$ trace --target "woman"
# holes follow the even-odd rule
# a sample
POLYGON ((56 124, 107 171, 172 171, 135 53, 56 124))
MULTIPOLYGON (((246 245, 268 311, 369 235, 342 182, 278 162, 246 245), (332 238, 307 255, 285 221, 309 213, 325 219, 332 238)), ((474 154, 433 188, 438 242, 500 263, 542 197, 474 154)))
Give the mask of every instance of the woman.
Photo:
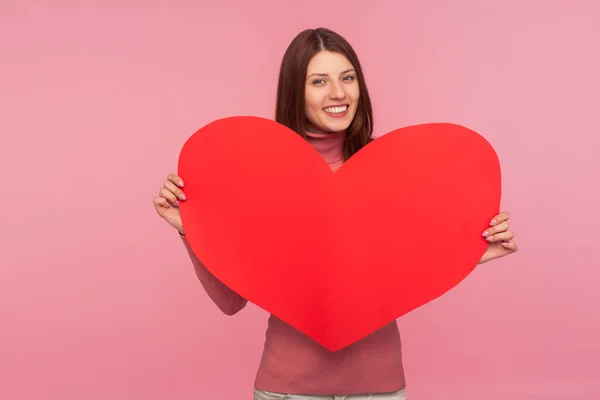
MULTIPOLYGON (((283 58, 279 78, 276 109, 276 121, 294 130, 317 149, 333 170, 337 170, 347 159, 372 140, 373 122, 371 103, 359 61, 352 48, 344 38, 329 30, 322 28, 302 31, 290 44, 283 58)), ((405 399, 405 381, 402 359, 400 335, 395 321, 348 347, 333 353, 271 314, 268 324, 263 354, 255 382, 254 399, 331 399, 337 396, 358 399, 405 399)), ((209 296, 226 315, 233 315, 245 307, 246 301, 215 278, 195 256, 185 238, 178 207, 178 200, 185 200, 181 178, 171 173, 153 201, 158 214, 178 230, 195 268, 196 274, 209 296)), ((512 241, 514 234, 508 230, 508 213, 500 213, 483 232, 490 244, 480 263, 504 256, 517 250, 516 244, 512 241)))

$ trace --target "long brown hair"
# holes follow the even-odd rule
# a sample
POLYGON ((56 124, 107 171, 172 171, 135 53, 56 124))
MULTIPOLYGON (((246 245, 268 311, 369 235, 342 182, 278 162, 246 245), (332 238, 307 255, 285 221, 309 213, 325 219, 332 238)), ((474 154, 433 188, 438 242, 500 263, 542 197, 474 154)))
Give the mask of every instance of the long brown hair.
POLYGON ((344 143, 344 162, 372 140, 373 126, 373 120, 372 107, 361 66, 357 56, 353 49, 346 39, 334 32, 325 28, 305 29, 295 37, 288 47, 283 57, 279 75, 275 116, 276 121, 296 132, 306 140, 305 92, 305 82, 308 65, 313 56, 323 50, 337 52, 345 56, 352 64, 356 72, 360 93, 356 114, 348 129, 344 143))

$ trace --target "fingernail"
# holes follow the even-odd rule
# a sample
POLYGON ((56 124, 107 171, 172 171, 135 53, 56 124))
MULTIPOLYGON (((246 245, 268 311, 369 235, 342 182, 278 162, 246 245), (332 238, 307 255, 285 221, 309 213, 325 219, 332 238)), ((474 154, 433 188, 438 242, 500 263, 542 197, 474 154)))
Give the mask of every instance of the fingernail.
POLYGON ((179 186, 182 187, 184 186, 183 181, 179 181, 179 186))
POLYGON ((486 239, 489 241, 491 241, 492 240, 494 236, 491 236, 486 239))
POLYGON ((491 221, 490 226, 494 226, 495 225, 497 221, 495 219, 491 221))
POLYGON ((177 206, 179 206, 179 203, 176 199, 175 204, 177 206))
POLYGON ((482 235, 482 236, 486 237, 491 233, 489 231, 485 231, 482 235))
POLYGON ((187 199, 186 198, 185 194, 181 193, 179 197, 183 200, 187 199))

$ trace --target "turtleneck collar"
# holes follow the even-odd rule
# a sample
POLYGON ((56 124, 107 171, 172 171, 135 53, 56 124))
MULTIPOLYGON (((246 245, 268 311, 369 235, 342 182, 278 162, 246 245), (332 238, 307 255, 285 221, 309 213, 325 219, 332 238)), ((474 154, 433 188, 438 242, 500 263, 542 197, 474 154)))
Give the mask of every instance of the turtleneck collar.
POLYGON ((330 166, 334 170, 338 169, 343 163, 343 143, 346 136, 345 130, 340 132, 326 133, 316 133, 306 132, 307 140, 321 155, 330 166))

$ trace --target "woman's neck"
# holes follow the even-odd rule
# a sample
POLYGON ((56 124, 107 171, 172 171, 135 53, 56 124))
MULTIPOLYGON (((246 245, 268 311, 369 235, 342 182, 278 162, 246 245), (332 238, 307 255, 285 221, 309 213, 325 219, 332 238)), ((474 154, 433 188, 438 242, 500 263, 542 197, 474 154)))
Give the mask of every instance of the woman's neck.
POLYGON ((307 141, 317 150, 328 163, 335 163, 343 160, 343 145, 346 135, 345 131, 329 133, 314 133, 306 131, 307 141))
POLYGON ((307 141, 317 150, 333 170, 337 170, 343 163, 343 145, 346 135, 345 131, 329 133, 314 133, 306 131, 307 141))

